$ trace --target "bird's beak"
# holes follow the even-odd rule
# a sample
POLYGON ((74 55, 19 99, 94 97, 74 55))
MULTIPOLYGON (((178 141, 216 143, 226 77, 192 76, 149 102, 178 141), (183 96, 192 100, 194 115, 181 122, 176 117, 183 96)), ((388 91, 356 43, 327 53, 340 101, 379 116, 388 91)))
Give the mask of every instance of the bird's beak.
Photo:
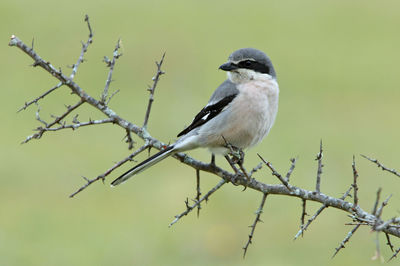
POLYGON ((219 67, 219 69, 220 69, 224 71, 231 71, 239 68, 238 67, 238 66, 231 62, 228 62, 224 64, 219 67))

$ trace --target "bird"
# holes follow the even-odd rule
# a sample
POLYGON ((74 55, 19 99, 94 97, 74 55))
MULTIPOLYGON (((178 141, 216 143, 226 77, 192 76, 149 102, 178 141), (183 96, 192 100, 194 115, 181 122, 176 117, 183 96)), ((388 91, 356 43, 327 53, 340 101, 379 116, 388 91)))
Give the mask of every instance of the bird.
POLYGON ((254 48, 241 48, 230 54, 227 62, 221 65, 219 69, 227 72, 227 78, 214 92, 205 106, 194 118, 191 124, 179 133, 177 141, 152 156, 141 162, 111 182, 111 187, 123 183, 131 177, 141 172, 173 154, 199 148, 208 148, 212 154, 218 154, 227 155, 230 150, 227 145, 228 144, 240 150, 252 147, 259 143, 269 132, 274 123, 278 111, 279 89, 275 70, 269 57, 263 52, 254 48))

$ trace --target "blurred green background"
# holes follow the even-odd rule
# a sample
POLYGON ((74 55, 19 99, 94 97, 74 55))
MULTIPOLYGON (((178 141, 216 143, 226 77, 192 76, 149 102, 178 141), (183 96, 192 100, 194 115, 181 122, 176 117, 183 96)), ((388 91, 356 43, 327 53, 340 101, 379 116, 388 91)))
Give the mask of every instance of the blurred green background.
MULTIPOLYGON (((121 116, 139 125, 143 122, 148 96, 146 88, 155 72, 155 63, 166 50, 165 73, 159 84, 149 126, 152 135, 166 142, 173 141, 176 135, 208 99, 212 92, 225 78, 225 73, 216 69, 236 48, 255 47, 267 52, 275 65, 281 90, 279 111, 276 123, 268 137, 258 146, 247 152, 246 167, 251 168, 258 163, 257 152, 269 160, 283 174, 289 167, 289 157, 300 156, 292 179, 293 184, 310 189, 315 187, 316 166, 315 157, 321 137, 325 148, 322 191, 339 198, 352 181, 351 160, 354 153, 359 172, 360 204, 366 210, 371 211, 378 186, 383 188, 382 198, 392 193, 391 204, 385 209, 384 218, 399 215, 400 179, 382 171, 358 155, 363 153, 380 159, 385 165, 400 169, 399 150, 400 48, 400 2, 395 0, 377 1, 134 1, 34 1, 2 0, 0 6, 2 97, 1 163, 0 210, 0 265, 379 265, 380 261, 371 260, 375 253, 375 234, 362 227, 333 261, 330 257, 351 228, 343 224, 351 221, 344 213, 329 208, 310 227, 303 239, 293 240, 299 226, 301 203, 298 199, 274 196, 268 197, 262 219, 246 258, 242 260, 242 249, 261 198, 259 193, 228 185, 215 194, 204 207, 198 220, 194 212, 171 228, 166 227, 174 216, 184 210, 184 200, 195 196, 195 171, 170 158, 117 188, 111 189, 108 184, 115 177, 133 164, 126 165, 106 180, 106 184, 96 183, 72 200, 67 196, 84 183, 80 176, 95 177, 129 154, 121 128, 110 125, 53 133, 24 145, 19 144, 39 124, 35 119, 36 106, 17 114, 18 108, 56 84, 56 80, 40 69, 30 67, 32 60, 19 50, 7 46, 10 34, 15 34, 28 44, 35 38, 35 50, 45 59, 67 72, 80 54, 81 40, 87 40, 87 29, 83 19, 88 12, 94 31, 94 40, 76 77, 76 81, 90 94, 99 98, 107 76, 107 70, 102 61, 104 55, 110 56, 118 38, 122 39, 122 56, 116 64, 111 91, 121 90, 109 104, 121 116)), ((49 120, 51 114, 59 114, 64 111, 64 104, 73 104, 77 101, 64 87, 40 102, 42 118, 49 120)), ((79 120, 102 118, 102 114, 87 105, 79 111, 79 120)), ((219 181, 214 175, 202 174, 202 191, 206 192, 219 181)), ((265 168, 256 175, 262 182, 277 183, 265 168)), ((189 153, 202 160, 209 160, 208 152, 202 150, 189 153)), ((381 235, 382 254, 386 259, 391 255, 381 235)), ((312 214, 320 205, 309 203, 308 213, 312 214)), ((225 167, 221 157, 216 161, 225 167)), ((390 263, 397 266, 399 259, 390 263)), ((398 248, 400 242, 393 240, 398 248)))

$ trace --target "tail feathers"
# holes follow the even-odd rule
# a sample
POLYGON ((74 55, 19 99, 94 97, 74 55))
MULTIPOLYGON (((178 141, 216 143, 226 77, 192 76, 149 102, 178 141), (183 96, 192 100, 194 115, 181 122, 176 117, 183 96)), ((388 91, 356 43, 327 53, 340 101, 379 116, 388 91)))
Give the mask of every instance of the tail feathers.
POLYGON ((116 179, 111 183, 111 186, 115 186, 125 182, 126 180, 135 175, 141 172, 160 161, 173 154, 175 150, 174 151, 174 146, 170 145, 172 146, 169 146, 165 149, 157 153, 138 164, 134 167, 129 170, 116 179))

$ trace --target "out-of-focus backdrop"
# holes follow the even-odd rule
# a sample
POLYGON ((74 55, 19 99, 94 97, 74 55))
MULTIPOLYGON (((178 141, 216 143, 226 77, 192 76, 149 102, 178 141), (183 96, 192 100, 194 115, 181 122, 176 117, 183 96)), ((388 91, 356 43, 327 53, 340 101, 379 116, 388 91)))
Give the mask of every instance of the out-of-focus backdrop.
MULTIPOLYGON (((385 165, 400 169, 399 115, 400 1, 172 1, 4 1, 0 2, 1 106, 2 119, 0 165, 0 265, 380 265, 380 259, 374 262, 376 235, 367 228, 361 228, 335 259, 331 259, 333 252, 352 227, 344 225, 351 221, 346 214, 332 209, 325 210, 301 239, 292 241, 300 226, 301 202, 293 197, 268 196, 262 219, 244 261, 242 251, 261 198, 259 193, 228 185, 215 194, 203 208, 199 218, 193 212, 171 228, 167 226, 174 216, 185 209, 184 200, 195 196, 195 171, 170 158, 115 189, 109 188, 109 182, 133 163, 125 166, 106 180, 105 185, 98 182, 72 200, 67 196, 84 183, 81 176, 92 178, 103 172, 115 162, 128 155, 127 145, 123 142, 124 132, 116 126, 108 125, 54 133, 24 145, 19 144, 39 124, 35 119, 36 105, 16 114, 19 107, 56 84, 56 80, 39 68, 30 67, 33 61, 19 50, 7 46, 10 35, 15 34, 29 45, 34 37, 34 49, 45 59, 67 72, 80 54, 81 40, 86 40, 88 31, 83 19, 85 14, 89 14, 94 32, 94 40, 76 77, 76 81, 90 94, 99 97, 104 86, 108 70, 102 61, 104 55, 110 56, 118 38, 122 39, 122 56, 116 64, 111 91, 121 90, 109 104, 119 115, 139 125, 143 122, 148 96, 146 89, 155 71, 155 62, 166 51, 165 74, 159 83, 149 125, 150 134, 166 142, 174 141, 177 132, 190 122, 225 76, 218 68, 236 48, 257 47, 269 54, 275 66, 281 91, 278 117, 270 135, 258 146, 247 152, 246 165, 248 170, 259 163, 257 152, 269 160, 283 175, 289 167, 289 157, 300 157, 292 178, 293 184, 310 189, 315 187, 316 166, 315 156, 322 138, 325 145, 322 192, 339 198, 352 181, 351 161, 354 154, 359 172, 360 204, 366 210, 371 210, 377 188, 382 187, 382 197, 394 194, 384 213, 385 219, 399 214, 400 180, 361 158, 360 153, 379 158, 385 165)), ((49 119, 50 114, 59 114, 65 110, 64 104, 74 104, 76 100, 65 87, 40 102, 42 118, 49 119)), ((103 118, 99 112, 88 106, 79 111, 79 120, 103 118)), ((202 192, 206 191, 219 181, 214 175, 202 174, 202 192)), ((277 183, 276 179, 265 168, 256 175, 262 182, 277 183)), ((382 234, 380 240, 383 258, 391 255, 382 234)), ((210 158, 205 150, 189 153, 202 161, 210 158)), ((309 203, 308 213, 312 215, 320 205, 309 203)), ((221 158, 217 158, 217 163, 225 164, 221 158)), ((398 248, 400 242, 393 240, 398 248)))

